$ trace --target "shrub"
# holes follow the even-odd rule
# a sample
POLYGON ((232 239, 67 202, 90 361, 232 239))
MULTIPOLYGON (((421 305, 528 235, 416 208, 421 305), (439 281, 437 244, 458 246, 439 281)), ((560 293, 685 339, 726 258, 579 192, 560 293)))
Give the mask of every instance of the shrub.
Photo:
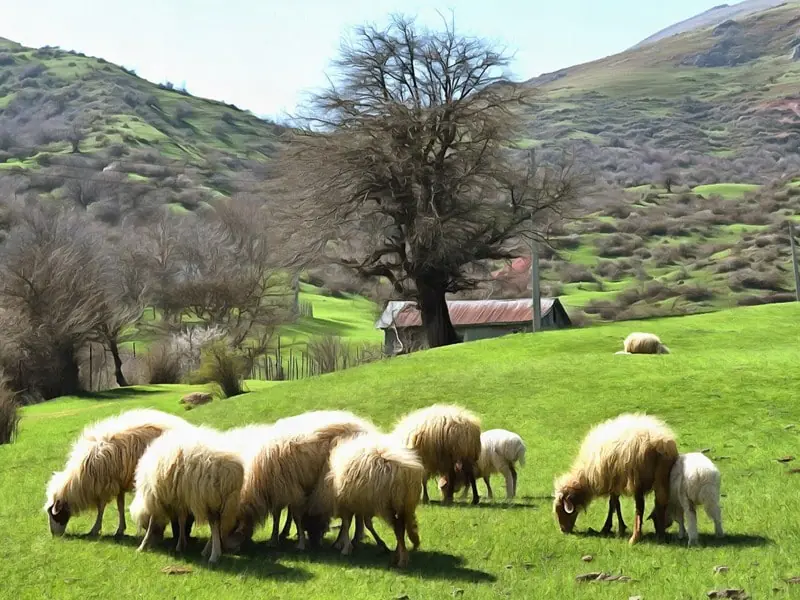
POLYGON ((176 107, 175 112, 175 116, 176 120, 180 121, 184 121, 185 119, 189 118, 194 114, 194 110, 191 105, 185 102, 182 102, 176 107))
POLYGON ((713 299, 714 295, 715 295, 713 291, 707 287, 699 284, 692 284, 694 285, 689 285, 679 288, 678 292, 688 301, 693 302, 700 302, 713 299))
POLYGON ((207 345, 202 349, 200 366, 191 376, 192 381, 198 383, 210 383, 215 385, 222 396, 228 398, 244 393, 243 381, 251 369, 251 361, 240 351, 234 349, 224 340, 215 340, 207 345))
POLYGON ((591 272, 588 267, 576 264, 568 264, 563 268, 561 269, 560 278, 566 283, 573 283, 588 282, 592 283, 596 281, 595 277, 591 272))
POLYGON ((725 273, 737 271, 749 267, 750 262, 746 258, 735 256, 737 257, 730 257, 725 259, 717 265, 716 272, 719 273, 725 273))
POLYGON ((0 66, 7 66, 15 64, 15 59, 12 54, 4 53, 0 53, 0 66))
POLYGON ((730 279, 730 285, 731 289, 754 289, 780 292, 784 290, 783 283, 781 274, 775 271, 763 272, 760 273, 748 268, 740 271, 732 275, 730 279))
POLYGON ((14 393, 8 387, 5 381, 0 381, 0 445, 12 443, 16 437, 20 420, 19 407, 14 393))
POLYGON ((46 69, 44 65, 40 63, 36 63, 38 64, 31 65, 25 68, 20 74, 19 78, 22 80, 34 78, 38 77, 40 74, 44 73, 46 69))
POLYGON ((173 346, 169 341, 162 341, 151 346, 145 358, 145 366, 147 373, 147 378, 150 384, 171 384, 180 383, 182 376, 182 370, 180 357, 173 346))

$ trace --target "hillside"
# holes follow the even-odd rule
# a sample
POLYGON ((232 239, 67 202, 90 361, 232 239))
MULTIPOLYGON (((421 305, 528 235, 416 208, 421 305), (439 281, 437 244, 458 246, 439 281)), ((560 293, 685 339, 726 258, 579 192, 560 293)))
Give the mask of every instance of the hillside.
POLYGON ((633 48, 638 48, 661 40, 670 37, 698 29, 714 26, 722 23, 727 20, 738 18, 784 4, 786 0, 744 0, 733 5, 721 4, 699 14, 663 29, 648 37, 633 48))
POLYGON ((269 159, 274 153, 280 128, 234 106, 194 97, 169 85, 158 86, 100 58, 95 58, 51 48, 31 49, 0 38, 0 191, 6 193, 46 195, 71 198, 112 222, 131 212, 144 215, 155 206, 169 204, 191 210, 215 195, 253 188, 264 178, 269 159))
MULTIPOLYGON (((614 356, 632 325, 617 324, 589 329, 516 336, 429 351, 302 382, 254 385, 254 391, 240 398, 218 401, 184 414, 177 400, 190 388, 161 386, 106 392, 83 398, 65 398, 24 409, 19 440, 0 449, 0 518, 15 526, 5 528, 4 585, 22 599, 50 596, 64 599, 109 596, 217 598, 235 596, 297 598, 521 598, 534 589, 541 598, 700 598, 713 589, 742 588, 752 597, 794 597, 788 578, 798 575, 796 557, 800 551, 800 498, 785 491, 796 484, 796 461, 782 464, 775 459, 797 454, 800 409, 790 391, 799 387, 800 306, 746 308, 707 315, 650 321, 646 329, 660 335, 673 351, 669 356, 614 356), (422 543, 406 573, 387 569, 389 558, 376 549, 371 539, 350 558, 328 549, 300 554, 288 544, 277 551, 264 547, 270 524, 256 533, 257 548, 240 556, 224 556, 217 570, 208 569, 199 556, 209 529, 195 528, 198 539, 183 558, 172 551, 170 539, 150 553, 135 553, 140 537, 129 522, 125 538, 113 540, 117 512, 113 503, 107 507, 103 534, 97 541, 80 538, 92 523, 93 513, 73 518, 63 539, 52 539, 41 507, 46 481, 62 464, 72 439, 86 423, 135 407, 153 407, 186 415, 190 421, 224 428, 319 409, 349 409, 388 429, 404 412, 436 402, 456 402, 481 415, 483 428, 507 428, 518 432, 528 444, 527 466, 520 470, 518 499, 506 506, 501 476, 491 479, 497 499, 474 508, 461 502, 449 509, 435 503, 417 509, 422 543), (652 524, 645 522, 645 542, 633 548, 623 539, 590 534, 601 527, 608 503, 599 499, 578 519, 575 536, 560 533, 552 514, 553 478, 568 468, 582 437, 592 424, 625 411, 644 411, 661 416, 674 429, 682 452, 705 450, 722 472, 724 539, 714 540, 710 522, 698 512, 702 547, 687 550, 673 538, 667 545, 652 542, 652 524), (608 572, 633 578, 627 582, 576 583, 575 576, 590 572, 608 572), (168 576, 161 571, 168 566, 189 568, 192 572, 168 576), (729 567, 727 573, 714 573, 717 564, 729 567), (589 565, 580 560, 585 554, 594 557, 589 565)), ((633 521, 633 500, 624 497, 622 507, 629 528, 633 521)), ((376 527, 390 546, 395 545, 388 526, 376 519, 376 527)))

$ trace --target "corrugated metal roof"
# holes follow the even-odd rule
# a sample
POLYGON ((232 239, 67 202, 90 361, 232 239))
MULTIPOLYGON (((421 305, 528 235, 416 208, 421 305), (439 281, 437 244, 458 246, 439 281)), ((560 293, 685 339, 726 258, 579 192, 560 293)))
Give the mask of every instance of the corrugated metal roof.
MULTIPOLYGON (((455 327, 471 326, 487 324, 505 324, 526 323, 532 321, 532 301, 528 299, 514 300, 452 301, 447 302, 452 323, 455 327)), ((376 323, 376 328, 385 329, 394 325, 399 328, 410 327, 418 327, 422 325, 421 315, 414 301, 390 301, 380 318, 376 323)), ((554 298, 541 298, 541 312, 543 317, 551 311, 555 302, 554 298)))

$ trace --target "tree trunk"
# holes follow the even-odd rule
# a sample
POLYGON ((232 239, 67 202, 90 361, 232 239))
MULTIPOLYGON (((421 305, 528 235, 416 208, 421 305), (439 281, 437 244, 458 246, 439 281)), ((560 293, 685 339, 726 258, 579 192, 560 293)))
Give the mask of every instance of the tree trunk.
POLYGON ((415 279, 418 295, 418 302, 422 320, 422 325, 425 331, 429 347, 433 348, 461 342, 451 322, 446 300, 446 292, 445 277, 438 274, 427 274, 415 279))
POLYGON ((57 371, 51 371, 53 377, 49 381, 45 381, 42 391, 43 396, 47 399, 63 396, 78 394, 81 390, 78 364, 75 355, 74 349, 70 347, 61 349, 56 351, 57 371))
POLYGON ((129 385, 124 376, 122 369, 122 362, 119 351, 117 340, 113 338, 109 340, 109 348, 113 359, 115 370, 115 376, 117 384, 121 387, 126 387, 129 385))

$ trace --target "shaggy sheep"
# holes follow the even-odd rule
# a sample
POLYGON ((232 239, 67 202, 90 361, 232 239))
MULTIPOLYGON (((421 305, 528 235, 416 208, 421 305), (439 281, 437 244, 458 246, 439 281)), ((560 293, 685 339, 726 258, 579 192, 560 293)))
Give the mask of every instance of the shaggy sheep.
POLYGON ((204 392, 193 392, 182 397, 179 403, 185 405, 185 410, 191 410, 192 408, 212 402, 213 398, 212 394, 204 392))
POLYGON ((177 520, 179 529, 177 552, 185 550, 187 543, 184 527, 187 518, 190 514, 199 523, 209 523, 211 530, 211 538, 203 551, 203 557, 209 557, 209 564, 217 563, 222 553, 222 540, 235 526, 240 493, 244 479, 244 465, 238 452, 228 443, 228 439, 215 430, 205 427, 177 429, 166 433, 152 443, 139 461, 135 479, 136 493, 130 508, 131 516, 146 532, 138 551, 145 551, 161 535, 168 521, 177 520))
POLYGON ((239 525, 235 534, 227 543, 234 549, 250 539, 256 526, 265 522, 267 515, 272 514, 274 523, 271 543, 278 543, 278 518, 282 509, 287 506, 298 533, 297 549, 305 549, 306 540, 302 523, 308 499, 326 468, 331 448, 335 442, 362 433, 373 433, 377 431, 372 424, 346 411, 316 411, 276 421, 272 426, 251 429, 252 443, 246 444, 247 448, 244 454, 246 472, 239 513, 239 525))
POLYGON ((696 545, 698 540, 696 507, 702 504, 707 515, 714 523, 716 536, 721 538, 724 534, 719 503, 721 478, 719 470, 710 459, 700 452, 680 454, 671 471, 670 480, 670 497, 666 527, 670 527, 673 521, 677 521, 679 528, 678 539, 684 539, 688 530, 688 546, 696 545), (683 526, 685 517, 688 527, 683 526))
POLYGON ((135 469, 140 458, 149 444, 168 430, 189 426, 187 422, 176 416, 151 409, 138 409, 129 411, 87 426, 74 444, 64 470, 54 473, 47 487, 47 499, 44 508, 48 515, 51 533, 55 535, 63 535, 70 517, 91 508, 97 509, 97 518, 88 535, 96 535, 100 533, 105 506, 116 497, 119 519, 115 536, 122 536, 126 528, 124 507, 125 493, 133 489, 135 469))
POLYGON ((408 553, 405 543, 406 532, 415 550, 420 542, 415 512, 419 501, 425 475, 425 470, 417 453, 407 447, 394 436, 368 434, 354 437, 336 444, 330 455, 330 470, 315 491, 311 506, 319 506, 320 498, 332 513, 341 517, 342 523, 339 535, 334 545, 345 555, 352 553, 354 543, 359 541, 365 525, 381 548, 388 549, 375 530, 372 522, 373 516, 379 516, 393 528, 397 541, 394 559, 399 568, 408 565, 408 553), (354 517, 357 519, 355 539, 351 540, 349 535, 350 525, 354 517))
MULTIPOLYGON (((526 447, 522 439, 518 434, 502 429, 493 429, 481 433, 481 454, 475 466, 474 471, 476 478, 483 478, 486 486, 489 499, 493 499, 493 494, 490 484, 490 475, 497 473, 503 474, 506 486, 506 497, 510 499, 516 497, 517 483, 517 472, 514 465, 518 462, 521 466, 525 466, 525 459, 526 447)), ((458 469, 452 489, 456 492, 463 487, 463 498, 467 493, 467 480, 462 470, 458 469)), ((446 476, 439 479, 439 490, 444 490, 448 482, 446 476)))
POLYGON ((625 339, 623 343, 624 348, 622 354, 670 354, 669 348, 662 343, 658 336, 650 333, 635 332, 628 335, 625 339))
POLYGON ((636 507, 636 516, 631 544, 640 540, 646 493, 653 489, 655 495, 654 525, 659 538, 663 538, 666 524, 666 511, 670 495, 669 487, 670 471, 678 457, 677 446, 673 432, 660 420, 652 416, 637 414, 624 414, 594 426, 586 436, 570 471, 555 481, 554 511, 562 532, 569 533, 573 529, 579 509, 588 507, 593 497, 610 495, 608 516, 602 532, 607 533, 611 531, 613 512, 616 508, 621 534, 625 532, 625 525, 621 518, 619 495, 634 495, 636 507))
MULTIPOLYGON (((423 485, 423 502, 428 502, 427 481, 430 476, 436 474, 447 475, 449 481, 455 481, 456 469, 462 469, 471 486, 473 494, 472 504, 478 504, 479 498, 473 467, 479 459, 481 448, 481 431, 480 420, 472 413, 460 407, 448 405, 435 405, 410 413, 400 420, 392 433, 404 442, 407 447, 417 451, 426 470, 426 476, 423 485)), ((453 497, 453 487, 447 484, 443 490, 443 504, 451 504, 453 497)))

